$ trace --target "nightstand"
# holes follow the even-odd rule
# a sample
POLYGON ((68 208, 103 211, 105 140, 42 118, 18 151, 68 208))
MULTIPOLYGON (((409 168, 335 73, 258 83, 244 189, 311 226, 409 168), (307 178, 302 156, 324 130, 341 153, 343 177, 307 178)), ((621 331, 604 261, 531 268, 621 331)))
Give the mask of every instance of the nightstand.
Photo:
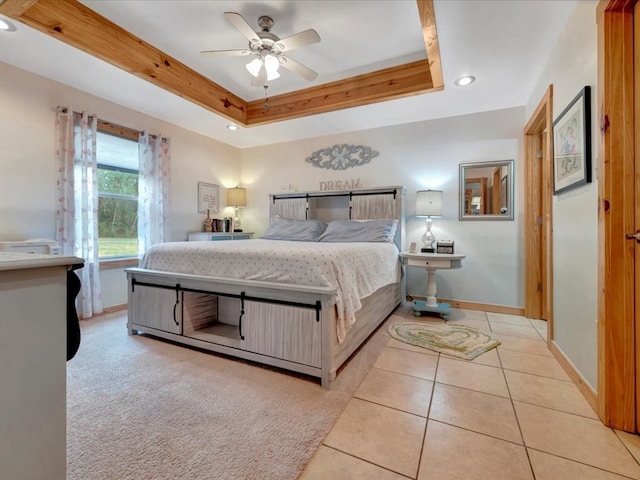
POLYGON ((450 305, 446 303, 437 302, 436 293, 436 284, 435 277, 437 269, 455 269, 462 268, 462 260, 466 256, 457 254, 418 253, 402 252, 400 254, 403 264, 410 267, 418 267, 426 269, 428 274, 427 281, 427 298, 426 302, 421 300, 413 300, 412 305, 415 316, 419 316, 424 312, 439 313, 444 319, 448 319, 450 311, 450 305))
POLYGON ((188 235, 188 241, 211 241, 234 240, 242 240, 251 239, 253 236, 253 232, 189 232, 188 235))

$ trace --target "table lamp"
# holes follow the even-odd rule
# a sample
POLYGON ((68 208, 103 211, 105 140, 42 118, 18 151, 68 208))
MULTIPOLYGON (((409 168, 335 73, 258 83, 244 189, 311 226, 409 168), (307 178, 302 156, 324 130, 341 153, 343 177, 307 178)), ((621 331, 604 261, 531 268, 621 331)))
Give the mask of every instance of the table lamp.
POLYGON ((233 188, 227 188, 226 193, 227 206, 233 206, 235 211, 234 224, 233 230, 238 232, 242 232, 241 228, 241 223, 239 215, 239 207, 246 207, 246 189, 241 187, 235 187, 233 188))
POLYGON ((442 217, 442 201, 443 191, 435 190, 424 190, 416 192, 416 216, 421 217, 427 217, 425 221, 426 225, 426 230, 421 239, 424 246, 420 251, 426 253, 431 253, 435 252, 436 239, 431 230, 432 222, 432 217, 442 217))

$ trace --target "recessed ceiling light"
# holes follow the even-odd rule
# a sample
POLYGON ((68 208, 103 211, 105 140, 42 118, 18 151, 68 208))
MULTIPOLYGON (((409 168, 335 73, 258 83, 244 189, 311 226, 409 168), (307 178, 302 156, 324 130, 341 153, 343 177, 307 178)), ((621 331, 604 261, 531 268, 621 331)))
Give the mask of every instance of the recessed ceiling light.
POLYGON ((454 84, 458 86, 466 86, 472 83, 476 80, 476 77, 471 75, 467 75, 460 77, 454 81, 454 84))
POLYGON ((238 126, 233 124, 230 124, 226 126, 227 129, 231 131, 236 131, 240 128, 238 126))
POLYGON ((13 24, 8 21, 3 19, 4 18, 0 18, 0 31, 5 31, 12 32, 16 30, 16 28, 13 24))

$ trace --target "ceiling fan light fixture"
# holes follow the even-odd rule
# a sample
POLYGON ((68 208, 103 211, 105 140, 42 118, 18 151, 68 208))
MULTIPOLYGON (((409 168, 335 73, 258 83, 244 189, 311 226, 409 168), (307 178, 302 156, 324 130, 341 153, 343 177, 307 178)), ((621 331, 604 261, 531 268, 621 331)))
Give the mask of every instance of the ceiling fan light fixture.
POLYGON ((309 81, 313 81, 318 77, 318 73, 294 60, 286 58, 283 54, 291 50, 320 42, 320 37, 316 31, 312 29, 305 30, 281 39, 280 37, 271 32, 274 22, 271 17, 265 15, 258 17, 258 24, 261 30, 257 32, 238 12, 224 12, 225 19, 249 41, 249 48, 230 50, 207 50, 199 52, 209 57, 238 56, 252 55, 252 60, 245 66, 252 76, 251 85, 255 87, 263 86, 269 81, 279 78, 278 70, 280 66, 300 76, 309 81))
POLYGON ((246 65, 247 70, 249 71, 252 76, 257 77, 262 66, 262 62, 260 58, 256 58, 246 65))
POLYGON ((260 58, 256 58, 245 66, 252 76, 258 78, 263 65, 266 71, 267 80, 270 81, 280 77, 278 71, 280 64, 278 58, 271 54, 265 54, 260 58))
POLYGON ((267 80, 270 81, 276 79, 280 77, 279 73, 277 71, 269 73, 271 72, 267 71, 267 80))
POLYGON ((267 71, 268 76, 274 76, 275 79, 279 76, 278 71, 280 65, 278 60, 275 56, 271 54, 264 55, 264 61, 265 67, 267 71))

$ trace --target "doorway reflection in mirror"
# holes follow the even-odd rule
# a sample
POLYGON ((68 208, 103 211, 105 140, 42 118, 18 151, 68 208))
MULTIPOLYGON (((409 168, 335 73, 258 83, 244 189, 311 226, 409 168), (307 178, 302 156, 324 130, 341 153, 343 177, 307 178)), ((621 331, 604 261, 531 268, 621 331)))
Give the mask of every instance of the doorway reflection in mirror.
POLYGON ((460 164, 460 183, 459 214, 459 220, 513 220, 513 160, 503 160, 460 164))

